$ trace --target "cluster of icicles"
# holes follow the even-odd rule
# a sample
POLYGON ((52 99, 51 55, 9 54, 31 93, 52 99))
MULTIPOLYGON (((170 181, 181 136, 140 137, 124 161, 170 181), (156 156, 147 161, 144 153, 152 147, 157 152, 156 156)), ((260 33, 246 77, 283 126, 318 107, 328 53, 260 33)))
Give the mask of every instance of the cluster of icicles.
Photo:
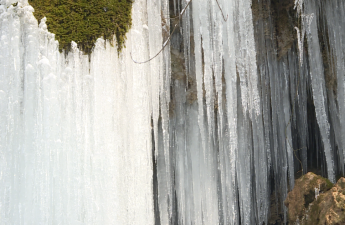
MULTIPOLYGON (((274 194, 286 220, 286 211, 283 202, 289 189, 293 187, 295 174, 302 168, 306 172, 311 159, 317 158, 317 165, 331 181, 335 182, 335 175, 344 172, 345 142, 344 56, 345 52, 345 1, 297 0, 295 4, 300 23, 295 30, 299 39, 283 57, 277 59, 275 41, 266 36, 275 31, 271 18, 260 19, 254 22, 250 0, 217 0, 227 18, 226 22, 215 0, 195 0, 185 9, 179 29, 163 52, 148 63, 135 64, 130 56, 141 62, 155 55, 161 48, 169 33, 170 21, 167 17, 171 11, 180 12, 190 1, 174 1, 174 9, 169 10, 169 2, 165 0, 134 1, 132 12, 133 26, 127 35, 126 48, 119 54, 109 43, 99 38, 90 57, 79 51, 75 42, 68 54, 60 53, 53 34, 49 33, 44 18, 39 24, 33 15, 33 9, 26 0, 20 0, 15 7, 15 0, 0 0, 0 224, 227 224, 267 224, 270 213, 270 195, 274 194), (315 116, 315 123, 310 122, 310 114, 315 116), (325 59, 329 66, 326 76, 325 59), (326 45, 321 45, 320 39, 325 40, 326 45)), ((258 4, 271 4, 264 0, 258 4)))

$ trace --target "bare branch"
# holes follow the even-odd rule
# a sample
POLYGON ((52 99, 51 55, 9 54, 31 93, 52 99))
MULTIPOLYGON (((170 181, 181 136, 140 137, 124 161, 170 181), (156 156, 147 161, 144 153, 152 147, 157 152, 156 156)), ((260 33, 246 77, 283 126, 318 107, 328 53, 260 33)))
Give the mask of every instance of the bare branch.
POLYGON ((180 13, 178 22, 176 23, 172 32, 169 36, 167 40, 165 42, 163 46, 159 52, 151 58, 145 61, 141 62, 139 62, 133 59, 131 52, 130 54, 131 58, 135 63, 140 64, 146 63, 157 57, 165 48, 168 44, 171 39, 172 36, 180 22, 182 18, 182 17, 190 3, 193 1, 191 0, 190 0, 186 6, 184 8, 181 13, 180 13))
MULTIPOLYGON (((146 63, 154 59, 155 58, 163 51, 170 41, 172 36, 176 29, 182 18, 182 17, 186 11, 187 7, 189 6, 192 1, 193 0, 190 0, 181 12, 178 17, 179 18, 177 23, 175 25, 173 30, 166 41, 165 42, 162 47, 160 51, 155 55, 149 59, 145 61, 140 62, 133 59, 131 52, 130 54, 132 61, 138 64, 141 64, 146 63)), ((228 14, 225 19, 225 16, 222 10, 218 1, 219 0, 216 0, 218 6, 222 14, 224 21, 227 21, 228 17, 228 14)), ((175 18, 177 18, 176 16, 175 18)))
POLYGON ((223 18, 225 22, 226 22, 228 18, 228 14, 225 19, 225 16, 219 3, 218 0, 216 0, 218 6, 221 12, 223 18))
POLYGON ((138 64, 141 64, 146 63, 150 61, 159 55, 165 48, 168 44, 170 40, 172 35, 176 29, 178 24, 178 22, 174 27, 174 28, 172 32, 169 36, 167 40, 164 44, 160 51, 154 56, 151 58, 147 60, 142 62, 137 62, 139 61, 134 60, 131 53, 130 54, 132 61, 138 64))

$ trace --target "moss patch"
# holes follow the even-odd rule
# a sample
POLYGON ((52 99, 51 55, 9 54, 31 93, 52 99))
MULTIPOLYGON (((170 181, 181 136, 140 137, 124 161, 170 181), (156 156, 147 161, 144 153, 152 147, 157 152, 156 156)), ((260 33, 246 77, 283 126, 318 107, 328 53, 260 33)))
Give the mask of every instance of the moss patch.
POLYGON ((29 2, 35 9, 34 15, 39 22, 45 15, 47 19, 48 30, 56 35, 56 38, 59 42, 59 49, 61 53, 63 49, 67 53, 71 47, 70 45, 71 41, 75 41, 80 49, 89 55, 95 43, 98 38, 102 37, 106 40, 112 41, 115 34, 118 51, 120 51, 124 45, 127 31, 128 31, 131 25, 131 14, 132 0, 29 0, 29 2))

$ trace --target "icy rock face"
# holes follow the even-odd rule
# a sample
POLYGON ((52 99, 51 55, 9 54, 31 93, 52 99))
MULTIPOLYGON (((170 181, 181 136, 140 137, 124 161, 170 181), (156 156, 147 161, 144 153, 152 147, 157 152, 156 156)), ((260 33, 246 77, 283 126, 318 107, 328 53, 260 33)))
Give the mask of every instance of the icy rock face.
POLYGON ((133 6, 133 27, 127 36, 126 49, 118 56, 117 49, 99 39, 90 58, 79 51, 75 43, 72 43, 72 51, 67 54, 59 53, 58 44, 54 39, 54 35, 48 32, 43 19, 39 26, 32 12, 35 10, 24 1, 19 1, 16 7, 10 4, 18 1, 1 1, 0 10, 0 184, 0 224, 143 224, 154 224, 153 177, 151 130, 151 117, 158 118, 159 99, 165 97, 165 71, 169 71, 169 64, 165 63, 165 55, 161 55, 149 64, 137 65, 132 62, 130 53, 139 60, 148 58, 152 52, 156 53, 161 46, 161 11, 167 7, 166 3, 153 1, 149 3, 137 0, 133 6))
POLYGON ((35 10, 24 1, 20 1, 16 7, 11 5, 15 1, 1 0, 0 12, 0 224, 143 224, 224 224, 268 224, 271 194, 276 193, 275 201, 282 210, 282 221, 287 218, 284 200, 294 185, 295 174, 306 173, 310 168, 318 170, 334 183, 336 174, 344 173, 345 107, 344 92, 345 6, 343 0, 325 1, 318 0, 290 1, 249 0, 173 1, 169 10, 168 1, 135 1, 132 11, 133 27, 127 36, 126 49, 119 55, 109 43, 99 39, 90 58, 79 51, 74 42, 68 55, 59 53, 57 43, 43 20, 39 25, 31 13, 35 10), (144 61, 158 53, 171 31, 169 15, 183 11, 183 16, 179 28, 161 54, 148 63, 137 64, 132 61, 144 61))
MULTIPOLYGON (((176 77, 172 70, 172 96, 173 116, 170 120, 170 149, 174 164, 173 169, 175 176, 174 183, 167 184, 176 189, 176 197, 171 198, 176 208, 177 219, 180 224, 240 224, 240 217, 243 224, 254 224, 260 221, 266 221, 268 209, 268 149, 264 147, 263 121, 259 85, 259 78, 256 65, 256 56, 252 15, 250 1, 218 1, 227 21, 225 21, 216 1, 193 1, 190 7, 186 9, 182 22, 181 32, 172 38, 172 55, 179 55, 174 52, 181 52, 185 55, 184 74, 176 77)), ((189 1, 182 1, 181 5, 177 5, 177 9, 183 9, 189 1)), ((169 215, 161 214, 161 219, 169 215)))
MULTIPOLYGON (((287 217, 284 201, 288 192, 294 187, 295 174, 305 173, 310 169, 315 169, 335 183, 335 174, 343 172, 344 164, 341 130, 345 124, 341 123, 343 94, 343 71, 335 69, 345 66, 342 60, 344 48, 342 31, 344 2, 338 1, 331 2, 317 1, 217 1, 228 20, 224 20, 216 1, 193 1, 191 7, 186 9, 180 32, 172 39, 172 52, 173 56, 185 54, 185 74, 172 74, 172 117, 170 121, 170 137, 171 155, 175 164, 173 166, 175 183, 169 185, 176 189, 175 205, 178 222, 182 224, 240 224, 267 224, 270 204, 269 197, 271 193, 275 193, 277 203, 282 210, 283 222, 287 217), (330 16, 331 9, 336 11, 330 16), (337 86, 340 78, 342 84, 337 86)), ((182 10, 188 2, 183 1, 174 12, 182 10)))

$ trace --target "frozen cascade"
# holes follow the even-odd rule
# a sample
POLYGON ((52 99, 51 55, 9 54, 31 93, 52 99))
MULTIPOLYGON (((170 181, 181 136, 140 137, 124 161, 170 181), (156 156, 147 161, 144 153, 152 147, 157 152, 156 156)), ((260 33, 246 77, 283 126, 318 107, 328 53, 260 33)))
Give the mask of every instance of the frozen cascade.
POLYGON ((312 169, 334 182, 336 175, 344 174, 345 146, 345 60, 345 4, 343 0, 324 1, 318 0, 217 0, 161 0, 135 1, 132 10, 132 27, 127 35, 126 48, 118 55, 116 48, 99 38, 90 57, 82 53, 73 41, 71 53, 60 54, 53 34, 49 33, 44 18, 39 24, 32 14, 34 9, 24 0, 13 6, 14 0, 0 0, 0 224, 239 224, 269 224, 270 217, 278 212, 282 223, 286 221, 285 197, 294 185, 294 178, 312 169), (143 61, 155 55, 166 41, 172 28, 178 22, 168 17, 180 15, 184 8, 182 19, 167 48, 149 63, 135 64, 130 57, 143 61))
POLYGON ((151 117, 156 128, 158 119, 160 100, 165 94, 169 71, 164 54, 154 60, 149 64, 137 65, 132 62, 130 52, 138 58, 147 58, 161 47, 162 37, 159 33, 161 26, 160 11, 167 7, 167 3, 137 1, 133 6, 133 27, 127 35, 126 49, 118 56, 117 50, 100 38, 90 58, 78 50, 76 43, 72 43, 72 51, 66 55, 58 52, 58 45, 53 34, 48 33, 44 18, 39 25, 32 13, 34 9, 25 1, 20 1, 16 7, 12 6, 10 1, 1 1, 0 30, 0 153, 1 157, 0 168, 0 224, 143 224, 154 224, 153 175, 151 129, 151 117), (158 14, 157 18, 146 16, 158 14))

